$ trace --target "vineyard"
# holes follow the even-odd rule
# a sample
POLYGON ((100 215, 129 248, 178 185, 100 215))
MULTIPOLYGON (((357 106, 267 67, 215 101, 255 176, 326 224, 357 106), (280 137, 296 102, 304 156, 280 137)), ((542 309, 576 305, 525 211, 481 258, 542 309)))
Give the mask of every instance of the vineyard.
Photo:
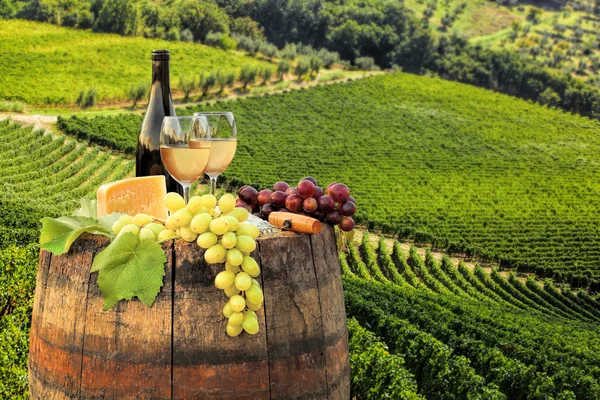
POLYGON ((99 185, 105 182, 121 179, 132 174, 134 161, 121 155, 116 155, 65 137, 57 137, 4 121, 0 121, 0 167, 3 173, 0 179, 0 398, 25 397, 27 385, 27 358, 29 346, 29 330, 38 256, 37 244, 39 233, 39 222, 42 217, 64 215, 75 209, 80 198, 95 193, 99 185))
POLYGON ((367 233, 359 246, 350 245, 349 251, 341 256, 347 312, 354 319, 350 321, 351 348, 361 348, 361 356, 354 354, 351 359, 352 373, 368 370, 371 378, 368 387, 361 385, 360 377, 353 376, 353 393, 360 398, 397 398, 466 399, 600 399, 599 337, 600 304, 583 292, 561 291, 547 281, 543 286, 531 279, 524 282, 512 274, 504 276, 495 269, 488 273, 478 266, 473 270, 461 262, 457 266, 447 256, 437 260, 428 250, 423 258, 414 246, 406 254, 398 242, 390 243, 382 238, 375 246, 367 233), (380 349, 375 356, 372 347, 380 349))
POLYGON ((95 33, 28 21, 0 19, 0 51, 3 55, 0 61, 0 98, 47 106, 73 104, 82 89, 96 88, 99 102, 112 103, 126 100, 127 90, 133 85, 150 83, 151 73, 150 57, 153 49, 171 49, 171 76, 176 89, 179 76, 184 75, 191 78, 198 78, 202 72, 215 72, 219 69, 237 71, 242 65, 273 66, 256 58, 197 44, 95 33))
MULTIPOLYGON (((240 145, 235 160, 225 175, 231 185, 250 183, 263 188, 280 179, 294 181, 310 173, 320 181, 342 181, 348 183, 359 202, 358 220, 369 227, 421 242, 433 243, 434 247, 515 268, 579 287, 586 287, 600 277, 600 231, 595 217, 600 207, 599 169, 600 123, 594 121, 473 87, 432 78, 401 74, 394 74, 340 84, 197 106, 178 111, 189 114, 195 111, 225 109, 235 112, 240 134, 240 145)), ((140 116, 59 119, 59 128, 70 135, 112 148, 132 152, 135 143, 140 116)))

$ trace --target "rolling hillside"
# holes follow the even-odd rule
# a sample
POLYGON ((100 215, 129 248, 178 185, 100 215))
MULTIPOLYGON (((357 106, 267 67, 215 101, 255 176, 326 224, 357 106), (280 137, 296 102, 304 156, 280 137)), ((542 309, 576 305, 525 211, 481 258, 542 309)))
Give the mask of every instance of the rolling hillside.
POLYGON ((171 73, 173 84, 180 75, 199 76, 201 72, 212 72, 218 70, 236 70, 245 64, 266 66, 272 64, 234 52, 230 52, 198 44, 131 37, 64 28, 49 24, 26 21, 0 19, 0 99, 17 100, 39 105, 61 105, 73 103, 81 90, 96 87, 100 103, 110 103, 123 101, 130 86, 141 83, 149 85, 151 78, 151 64, 150 59, 152 50, 168 48, 171 52, 171 73))
MULTIPOLYGON (((236 158, 225 174, 230 184, 252 183, 258 187, 266 187, 281 179, 293 182, 308 174, 313 175, 320 181, 342 181, 349 184, 359 203, 358 219, 363 223, 401 237, 429 243, 451 252, 461 252, 556 280, 584 287, 600 276, 600 229, 595 221, 600 205, 600 158, 600 123, 471 86, 407 74, 393 74, 368 79, 285 93, 196 106, 181 111, 189 114, 195 111, 232 110, 238 121, 240 144, 236 158)), ((133 148, 137 134, 135 116, 113 119, 62 119, 58 125, 67 132, 95 142, 121 149, 133 148)))

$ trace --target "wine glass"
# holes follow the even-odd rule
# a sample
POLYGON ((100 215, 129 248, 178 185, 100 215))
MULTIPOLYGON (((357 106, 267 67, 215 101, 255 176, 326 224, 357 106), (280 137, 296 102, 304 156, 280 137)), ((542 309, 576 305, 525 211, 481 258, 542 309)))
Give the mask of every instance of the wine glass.
POLYGON ((235 155, 237 147, 237 132, 235 119, 232 112, 198 112, 193 115, 197 117, 204 117, 208 123, 211 144, 211 148, 209 160, 204 172, 209 176, 211 184, 211 194, 215 195, 217 179, 219 175, 227 169, 231 163, 235 155))
POLYGON ((190 185, 204 173, 210 156, 211 146, 210 134, 206 118, 199 116, 170 116, 163 119, 160 138, 161 142, 160 153, 164 166, 172 177, 181 184, 184 190, 184 198, 186 205, 189 201, 190 185))

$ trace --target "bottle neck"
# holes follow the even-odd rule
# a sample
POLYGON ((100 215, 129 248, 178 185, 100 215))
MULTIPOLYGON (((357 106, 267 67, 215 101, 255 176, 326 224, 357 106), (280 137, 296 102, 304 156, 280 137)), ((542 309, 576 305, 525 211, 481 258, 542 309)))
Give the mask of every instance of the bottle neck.
POLYGON ((165 115, 170 115, 169 110, 171 106, 170 77, 169 60, 152 60, 152 83, 150 95, 150 103, 154 105, 162 103, 162 107, 165 112, 165 115))

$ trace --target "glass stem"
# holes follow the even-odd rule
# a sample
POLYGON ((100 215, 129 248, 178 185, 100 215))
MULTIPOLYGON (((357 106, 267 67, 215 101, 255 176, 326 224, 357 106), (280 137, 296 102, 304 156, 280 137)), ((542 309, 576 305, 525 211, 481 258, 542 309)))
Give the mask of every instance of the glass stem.
POLYGON ((218 175, 216 176, 210 176, 210 184, 211 182, 210 189, 210 193, 214 196, 216 196, 216 189, 217 179, 218 175))
POLYGON ((188 204, 190 196, 190 185, 185 185, 184 187, 183 185, 184 195, 184 201, 186 205, 188 204))

